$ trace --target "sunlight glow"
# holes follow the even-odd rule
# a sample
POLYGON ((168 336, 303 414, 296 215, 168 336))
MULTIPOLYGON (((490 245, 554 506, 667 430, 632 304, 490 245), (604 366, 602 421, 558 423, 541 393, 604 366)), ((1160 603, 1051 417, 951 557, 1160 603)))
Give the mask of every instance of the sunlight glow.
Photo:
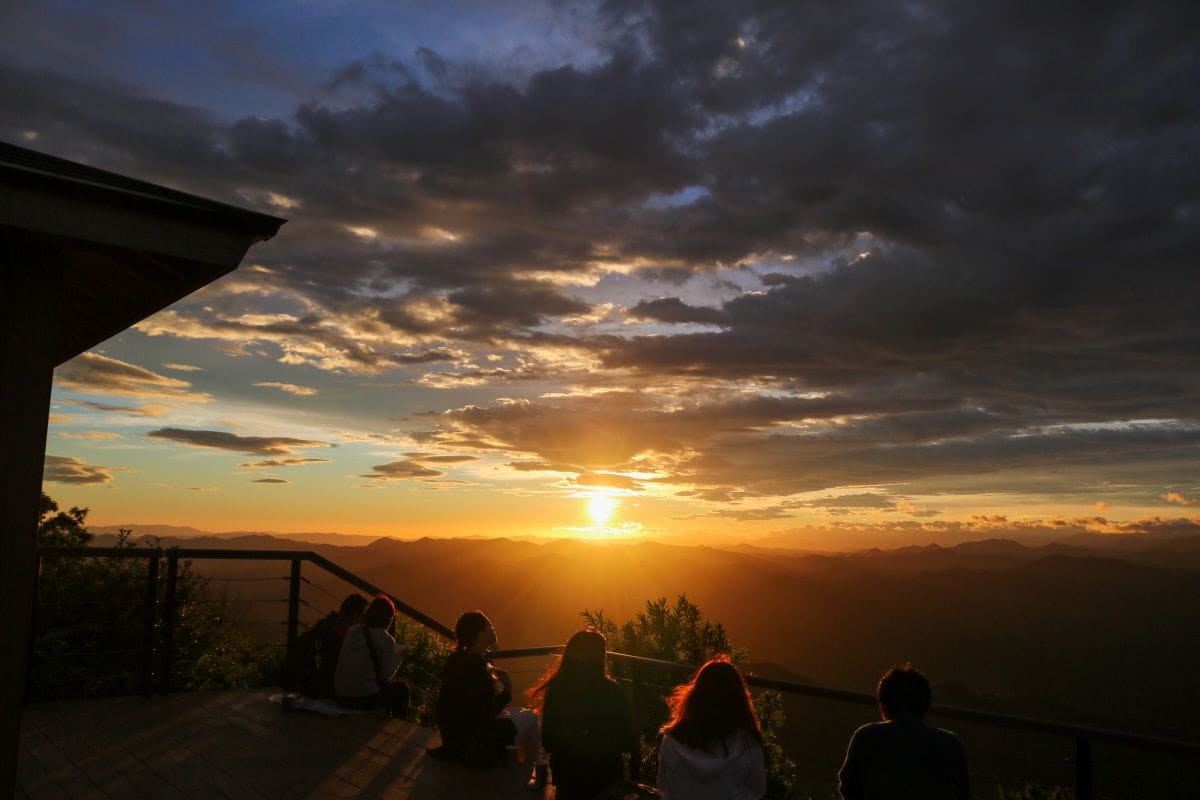
POLYGON ((619 500, 612 496, 604 494, 592 495, 588 502, 588 513, 595 524, 600 525, 606 524, 613 514, 619 504, 619 500))

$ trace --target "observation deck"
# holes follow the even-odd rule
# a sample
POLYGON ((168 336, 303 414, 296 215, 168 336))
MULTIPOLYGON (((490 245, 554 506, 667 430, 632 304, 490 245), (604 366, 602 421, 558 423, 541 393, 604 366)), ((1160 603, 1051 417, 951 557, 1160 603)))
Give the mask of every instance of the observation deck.
POLYGON ((287 711, 268 701, 269 689, 252 689, 35 703, 24 708, 16 794, 18 800, 104 799, 221 800, 300 798, 366 798, 384 800, 423 800, 484 797, 511 800, 555 797, 553 786, 537 794, 523 788, 528 775, 525 765, 505 764, 486 771, 434 760, 424 755, 424 748, 441 740, 435 730, 372 713, 327 717, 300 711, 287 711))

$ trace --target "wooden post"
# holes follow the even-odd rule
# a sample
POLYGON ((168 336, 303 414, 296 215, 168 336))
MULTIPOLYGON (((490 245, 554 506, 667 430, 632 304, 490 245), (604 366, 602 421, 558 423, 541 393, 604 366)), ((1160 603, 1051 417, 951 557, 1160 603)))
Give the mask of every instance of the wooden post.
POLYGON ((288 612, 286 650, 288 657, 292 657, 298 632, 299 612, 301 567, 302 560, 294 557, 291 561, 291 568, 289 582, 288 612))
POLYGON ((638 742, 637 747, 630 757, 630 779, 636 782, 639 779, 642 765, 641 740, 642 711, 641 704, 642 689, 640 664, 630 664, 633 713, 638 725, 638 742))
POLYGON ((32 617, 35 604, 36 542, 51 387, 59 289, 65 267, 62 251, 16 234, 9 228, 0 228, 0 420, 0 451, 6 455, 5 476, 0 482, 0 604, 0 641, 6 644, 0 651, 0 796, 15 793, 16 767, 19 746, 21 709, 25 693, 32 617))
POLYGON ((1076 739, 1076 800, 1092 800, 1092 764, 1090 738, 1081 737, 1076 739))

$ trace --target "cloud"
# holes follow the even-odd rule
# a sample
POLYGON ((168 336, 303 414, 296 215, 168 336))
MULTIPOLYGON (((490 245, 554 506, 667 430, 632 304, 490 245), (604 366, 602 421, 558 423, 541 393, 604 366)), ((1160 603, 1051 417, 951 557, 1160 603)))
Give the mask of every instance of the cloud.
POLYGON ((55 383, 60 387, 83 393, 134 397, 139 398, 154 398, 200 402, 211 401, 211 395, 192 391, 191 384, 186 381, 168 377, 129 363, 91 352, 85 352, 59 367, 55 373, 55 383))
POLYGON ((291 481, 284 479, 270 477, 266 478, 263 478, 251 480, 250 483, 267 484, 291 484, 291 481))
POLYGON ((237 465, 240 468, 278 468, 320 463, 331 463, 330 459, 307 457, 294 457, 290 458, 283 458, 269 459, 258 461, 241 463, 237 465))
POLYGON ((596 487, 620 489, 631 491, 641 491, 643 487, 641 482, 625 475, 605 473, 585 473, 575 477, 574 484, 578 486, 592 488, 596 487))
POLYGON ((163 367, 176 371, 191 372, 202 371, 202 368, 197 366, 179 363, 168 362, 163 364, 163 367))
POLYGON ((452 464, 475 462, 479 460, 478 456, 464 455, 439 455, 417 452, 403 453, 406 458, 425 463, 452 464))
POLYGON ((415 461, 405 459, 371 467, 372 473, 359 475, 358 477, 379 481, 406 480, 429 478, 439 478, 447 474, 441 471, 427 467, 415 461))
MULTIPOLYGON (((290 85, 291 110, 233 112, 199 107, 60 62, 50 70, 18 36, 0 68, 1 139, 36 130, 39 146, 227 200, 290 207, 288 232, 262 249, 262 271, 242 271, 138 325, 142 334, 221 343, 234 352, 369 377, 397 370, 408 387, 471 391, 471 404, 425 418, 415 436, 422 446, 505 454, 517 471, 586 474, 654 467, 680 496, 713 503, 896 484, 1058 492, 1107 473, 1136 477, 1143 495, 1159 495, 1166 467, 1193 467, 1200 400, 1198 290, 1194 270, 1200 223, 1187 166, 1196 162, 1199 110, 1189 90, 1199 65, 1189 4, 1088 8, 1087 24, 1063 26, 1060 14, 1038 5, 1014 14, 1005 4, 873 3, 821 9, 753 1, 743 4, 607 3, 578 12, 588 47, 517 71, 424 50, 410 58, 364 57, 290 85), (489 389, 519 383, 599 391, 582 400, 552 398, 513 404, 489 403, 489 389)), ((186 383, 90 353, 60 369, 60 386, 107 393, 196 399, 186 383)))
POLYGON ((274 388, 286 393, 304 397, 315 396, 320 392, 317 389, 301 386, 295 384, 278 382, 256 382, 252 384, 257 387, 274 388))
POLYGON ((110 441, 117 440, 122 438, 121 434, 110 431, 90 431, 78 433, 62 432, 58 434, 60 438, 67 439, 73 439, 97 441, 110 441))
POLYGON ((1184 506, 1191 506, 1200 505, 1200 500, 1186 498, 1178 492, 1172 491, 1161 494, 1161 499, 1166 503, 1184 506))
POLYGON ((169 427, 150 431, 147 435, 153 438, 162 439, 194 447, 211 448, 265 456, 288 455, 296 449, 324 446, 328 443, 289 437, 274 437, 242 436, 223 431, 193 430, 169 427))
POLYGON ((44 463, 43 480, 47 482, 80 485, 101 485, 113 481, 113 473, 131 471, 123 468, 102 466, 90 464, 79 458, 46 454, 44 463))
POLYGON ((164 415, 169 409, 166 405, 147 404, 132 406, 117 405, 93 401, 83 401, 69 398, 58 401, 63 403, 94 411, 127 415, 128 416, 157 418, 164 415))

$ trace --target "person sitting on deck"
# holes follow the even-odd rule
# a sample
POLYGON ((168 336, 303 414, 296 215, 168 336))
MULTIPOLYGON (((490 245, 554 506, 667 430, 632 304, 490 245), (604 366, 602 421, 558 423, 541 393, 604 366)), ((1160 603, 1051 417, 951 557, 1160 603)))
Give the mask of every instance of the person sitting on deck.
POLYGON ((761 728, 744 677, 725 655, 703 664, 688 684, 677 687, 669 699, 670 719, 662 728, 663 737, 659 754, 657 784, 664 800, 756 800, 766 794, 767 782, 761 728))
POLYGON ((862 726, 854 733, 838 776, 840 796, 846 800, 968 800, 970 793, 965 753, 959 740, 953 733, 927 725, 923 720, 933 700, 929 681, 909 663, 889 669, 878 682, 877 695, 883 721, 862 726))
POLYGON ((563 800, 592 800, 598 797, 619 797, 636 788, 625 781, 622 755, 638 749, 637 727, 625 690, 607 674, 606 640, 598 630, 590 628, 575 633, 568 641, 561 658, 529 692, 531 702, 541 701, 543 745, 548 753, 557 797, 563 800))
POLYGON ((361 622, 350 626, 344 638, 334 677, 335 694, 339 703, 348 708, 362 710, 384 706, 392 716, 402 717, 406 715, 409 701, 409 688, 404 682, 394 678, 407 646, 397 644, 388 630, 395 618, 395 606, 387 596, 380 595, 370 602, 361 622))
POLYGON ((366 598, 358 593, 352 593, 343 600, 338 611, 331 612, 298 638, 292 652, 280 672, 280 685, 286 690, 317 698, 334 698, 334 676, 343 641, 350 626, 360 621, 368 605, 366 598))
POLYGON ((445 661, 436 709, 436 722, 444 744, 426 751, 433 757, 444 760, 455 760, 478 766, 491 766, 503 757, 508 747, 515 742, 525 763, 535 763, 535 771, 529 783, 530 789, 540 789, 545 783, 545 762, 539 759, 541 734, 537 715, 530 709, 506 708, 512 698, 512 682, 507 672, 487 662, 487 653, 497 642, 495 627, 481 611, 470 611, 461 615, 455 626, 456 649, 445 661))

